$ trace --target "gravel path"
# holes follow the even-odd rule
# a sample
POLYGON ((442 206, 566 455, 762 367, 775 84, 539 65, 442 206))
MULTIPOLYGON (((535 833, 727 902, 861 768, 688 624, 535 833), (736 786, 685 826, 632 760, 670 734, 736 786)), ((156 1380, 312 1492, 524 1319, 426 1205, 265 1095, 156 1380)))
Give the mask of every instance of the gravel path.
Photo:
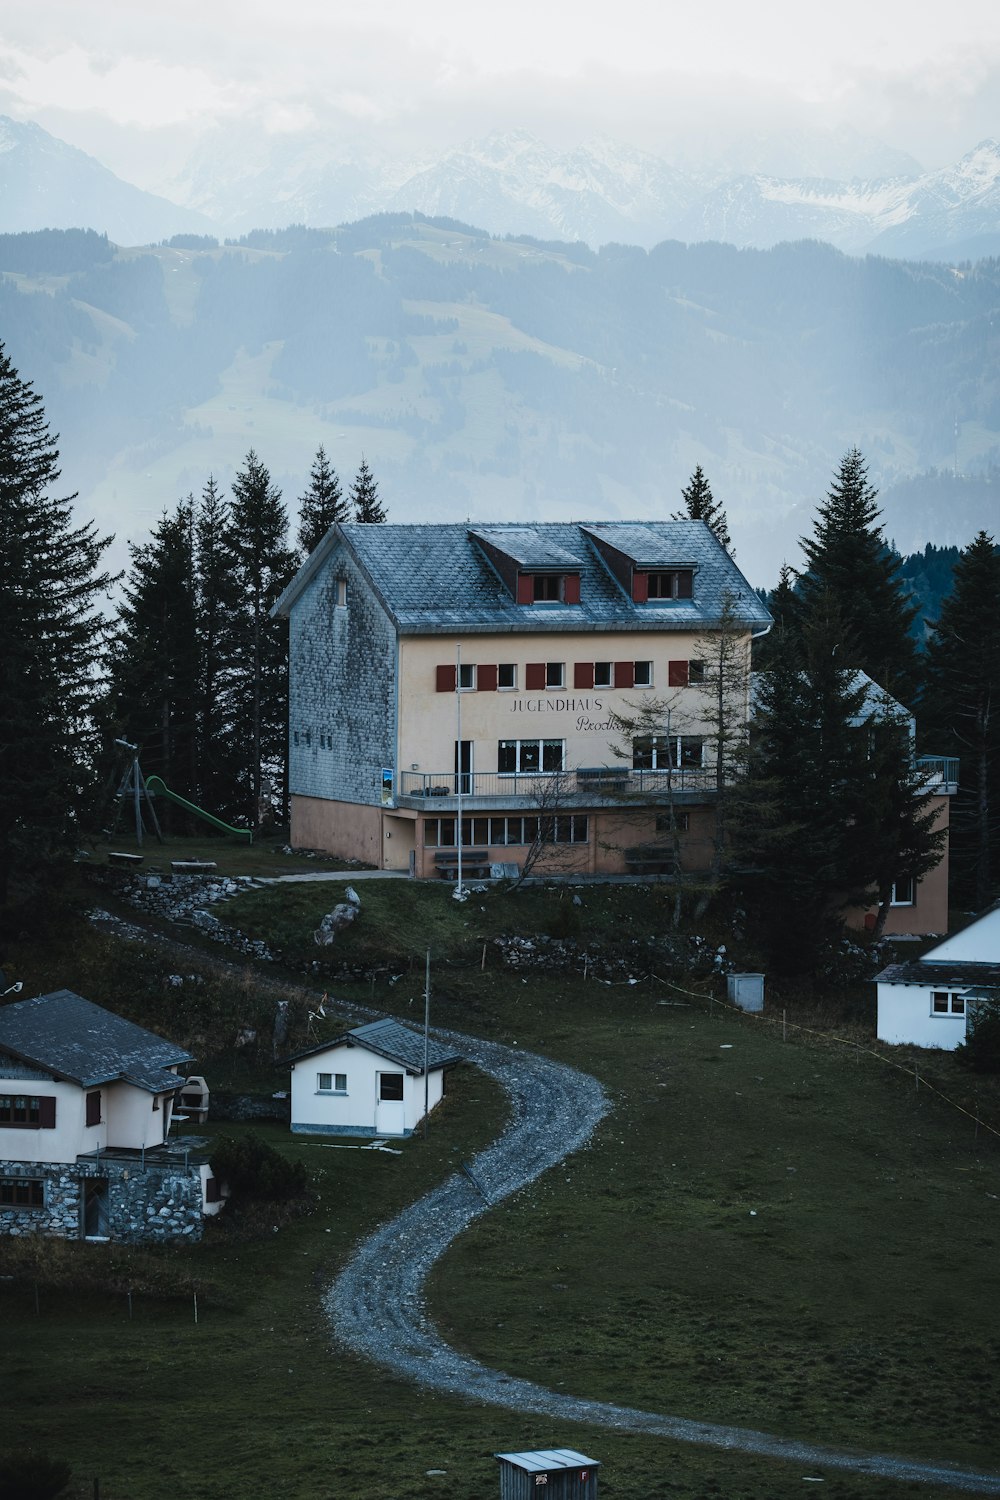
POLYGON ((557 1393, 532 1382, 511 1377, 456 1352, 441 1337, 427 1315, 422 1284, 434 1263, 474 1218, 584 1145, 611 1105, 596 1080, 573 1069, 526 1052, 447 1031, 435 1030, 434 1035, 453 1045, 504 1087, 512 1102, 513 1118, 505 1133, 470 1164, 474 1179, 456 1174, 365 1240, 324 1297, 336 1340, 357 1353, 422 1386, 504 1408, 796 1462, 808 1469, 834 1469, 942 1486, 973 1494, 1000 1495, 1000 1476, 885 1456, 856 1454, 785 1439, 749 1429, 692 1421, 557 1393))

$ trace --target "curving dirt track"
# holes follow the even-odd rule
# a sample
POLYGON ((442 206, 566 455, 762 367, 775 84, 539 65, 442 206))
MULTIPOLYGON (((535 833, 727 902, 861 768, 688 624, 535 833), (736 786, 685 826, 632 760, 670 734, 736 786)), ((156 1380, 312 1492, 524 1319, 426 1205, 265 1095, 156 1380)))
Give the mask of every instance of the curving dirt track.
POLYGON ((458 1353, 441 1338, 427 1315, 421 1289, 431 1266, 472 1220, 583 1145, 611 1106, 597 1081, 571 1068, 519 1050, 436 1029, 434 1035, 450 1043, 502 1085, 511 1099, 513 1118, 505 1133, 471 1163, 473 1178, 458 1173, 371 1235, 357 1250, 324 1297, 336 1340, 355 1352, 422 1386, 505 1408, 797 1462, 801 1464, 947 1487, 966 1493, 1000 1496, 1000 1476, 882 1455, 865 1455, 789 1440, 754 1430, 694 1421, 560 1394, 529 1381, 513 1378, 458 1353))

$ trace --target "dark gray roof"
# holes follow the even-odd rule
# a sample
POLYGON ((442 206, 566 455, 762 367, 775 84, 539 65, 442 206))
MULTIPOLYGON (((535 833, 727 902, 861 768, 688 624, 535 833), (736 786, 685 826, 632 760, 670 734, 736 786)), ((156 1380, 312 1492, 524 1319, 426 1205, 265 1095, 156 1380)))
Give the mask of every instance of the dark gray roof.
POLYGON ((700 521, 657 522, 497 524, 382 525, 347 523, 332 528, 287 588, 274 610, 285 615, 339 544, 350 550, 401 634, 512 632, 561 632, 592 628, 613 631, 696 630, 718 621, 726 592, 733 598, 737 617, 749 627, 764 628, 772 621, 765 606, 708 527, 700 521), (581 604, 518 605, 474 539, 477 532, 526 567, 563 567, 580 573, 581 604), (588 529, 645 566, 687 565, 695 567, 694 598, 634 604, 606 566, 588 529))
POLYGON ((0 1050, 87 1088, 122 1080, 153 1094, 179 1087, 181 1079, 168 1071, 169 1066, 192 1061, 191 1053, 66 989, 0 1007, 0 1050))
POLYGON ((989 987, 1000 986, 1000 964, 977 961, 929 961, 924 958, 891 965, 880 972, 876 977, 876 982, 937 987, 943 989, 961 989, 974 984, 989 987))
POLYGON ((498 1452, 493 1456, 498 1460, 507 1462, 529 1473, 554 1472, 578 1468, 595 1468, 600 1466, 600 1462, 588 1458, 578 1451, 566 1448, 547 1450, 536 1450, 521 1452, 498 1452))
MULTIPOLYGON (((289 1057, 291 1062, 320 1053, 341 1045, 360 1045, 414 1073, 422 1074, 424 1062, 424 1034, 390 1018, 366 1024, 289 1057)), ((427 1051, 429 1071, 463 1060, 462 1055, 429 1037, 427 1051)))

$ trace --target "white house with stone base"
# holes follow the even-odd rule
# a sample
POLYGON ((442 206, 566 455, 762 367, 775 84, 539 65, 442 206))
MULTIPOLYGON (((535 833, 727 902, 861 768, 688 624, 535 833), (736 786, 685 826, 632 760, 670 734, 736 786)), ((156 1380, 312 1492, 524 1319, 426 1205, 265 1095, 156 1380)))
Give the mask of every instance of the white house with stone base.
POLYGON ((217 1211, 221 1199, 207 1163, 198 1159, 195 1142, 172 1143, 168 1140, 174 1098, 183 1081, 177 1070, 192 1059, 185 1050, 66 989, 0 1007, 0 1235, 41 1233, 58 1237, 135 1242, 200 1238, 203 1215, 217 1211))
POLYGON ((891 965, 877 975, 878 997, 877 1037, 889 1043, 952 1050, 965 1041, 969 1018, 977 1000, 994 994, 1000 999, 1000 906, 995 907, 915 961, 891 965))
POLYGON ((426 1043, 423 1034, 389 1018, 364 1025, 291 1057, 291 1131, 302 1134, 377 1137, 404 1137, 410 1135, 425 1115, 439 1103, 445 1091, 446 1070, 461 1061, 461 1055, 430 1038, 426 1043))

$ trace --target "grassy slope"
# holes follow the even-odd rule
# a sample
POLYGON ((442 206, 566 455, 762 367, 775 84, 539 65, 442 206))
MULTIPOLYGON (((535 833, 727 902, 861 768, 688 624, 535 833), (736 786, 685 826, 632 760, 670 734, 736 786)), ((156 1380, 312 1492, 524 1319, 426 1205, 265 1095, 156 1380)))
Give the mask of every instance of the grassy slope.
MULTIPOLYGON (((357 957, 379 953, 402 978, 376 986, 375 1003, 408 1016, 419 1012, 424 944, 474 961, 471 968, 435 963, 434 1020, 516 1041, 585 1067, 605 1082, 617 1106, 591 1147, 473 1227, 438 1268, 430 1290, 434 1313, 453 1341, 499 1366, 571 1392, 847 1445, 989 1466, 996 1450, 988 1419, 997 1395, 997 1151, 970 1124, 888 1070, 823 1044, 788 1042, 760 1021, 723 1016, 665 986, 528 979, 499 969, 492 946, 480 972, 482 939, 530 921, 566 925, 565 903, 543 892, 453 906, 446 891, 373 882, 362 891, 364 918, 347 942, 357 957)), ((144 1500, 180 1489, 197 1498, 256 1492, 262 1473, 273 1496, 474 1497, 497 1492, 492 1450, 568 1443, 603 1461, 602 1494, 771 1498, 802 1492, 800 1469, 474 1407, 416 1392, 331 1349, 317 1299, 359 1234, 404 1203, 500 1126, 504 1105, 485 1079, 463 1070, 427 1142, 409 1141, 400 1157, 335 1150, 270 1133, 317 1174, 322 1206, 315 1215, 253 1245, 210 1244, 188 1260, 234 1293, 233 1309, 208 1301, 195 1329, 189 1304, 138 1303, 132 1324, 121 1299, 43 1293, 39 1317, 26 1290, 3 1291, 11 1380, 0 1443, 31 1440, 71 1459, 79 1477, 99 1473, 108 1500, 144 1500)), ((653 930, 660 920, 634 893, 585 894, 584 929, 653 930)), ((285 889, 285 930, 304 941, 337 887, 285 889)), ((897 1496, 902 1486, 827 1474, 824 1495, 897 1496)), ((277 895, 266 891, 239 899, 241 925, 276 926, 277 895)))

